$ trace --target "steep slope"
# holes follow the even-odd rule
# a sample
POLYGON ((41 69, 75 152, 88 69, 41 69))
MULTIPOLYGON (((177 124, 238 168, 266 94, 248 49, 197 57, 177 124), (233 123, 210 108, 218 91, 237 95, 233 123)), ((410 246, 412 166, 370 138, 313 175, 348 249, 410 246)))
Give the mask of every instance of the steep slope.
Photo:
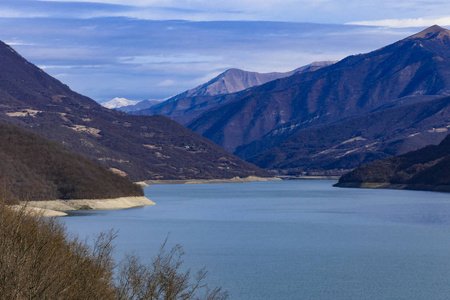
MULTIPOLYGON (((276 146, 254 157, 248 157, 248 160, 264 168, 276 171, 283 175, 316 175, 321 174, 340 175, 362 164, 378 159, 382 159, 417 149, 425 145, 439 143, 450 131, 450 97, 444 98, 395 107, 352 118, 336 123, 304 129, 286 139, 276 146)), ((249 147, 242 148, 239 154, 245 157, 247 153, 252 153, 256 150, 249 147)), ((258 143, 252 143, 252 147, 264 147, 258 143)), ((264 140, 272 140, 268 138, 264 140)))
MULTIPOLYGON (((289 76, 295 73, 313 71, 334 63, 330 61, 324 62, 315 62, 286 73, 273 72, 271 73, 261 73, 245 71, 238 69, 230 69, 219 75, 206 83, 168 99, 162 103, 140 111, 132 111, 131 114, 144 115, 148 115, 161 114, 169 117, 185 125, 206 111, 237 97, 240 92, 252 87, 261 85, 270 81, 289 76), (238 93, 230 97, 228 94, 238 93)), ((131 112, 127 107, 127 112, 131 112)))
MULTIPOLYGON (((450 32, 438 26, 433 26, 420 33, 373 52, 348 57, 332 65, 310 72, 297 73, 289 77, 283 78, 246 90, 221 106, 210 109, 188 124, 189 128, 215 142, 231 152, 235 151, 237 147, 249 144, 264 137, 275 138, 281 141, 300 130, 319 125, 330 124, 385 108, 429 100, 434 97, 450 94, 450 32)), ((277 144, 270 140, 265 140, 260 143, 270 147, 277 144)), ((250 157, 259 154, 256 152, 248 155, 250 157)), ((269 150, 264 148, 257 151, 269 150)))
POLYGON ((142 188, 134 184, 128 179, 120 176, 91 161, 86 158, 67 149, 62 146, 39 135, 22 129, 18 127, 0 123, 0 185, 10 190, 13 196, 23 200, 79 199, 114 198, 129 196, 143 196, 142 188))
POLYGON ((327 62, 317 62, 299 68, 289 72, 277 72, 265 73, 251 72, 233 68, 226 71, 220 74, 206 83, 171 98, 170 100, 174 101, 185 98, 199 96, 211 96, 235 93, 251 87, 261 85, 270 81, 289 76, 297 72, 308 70, 317 69, 321 66, 325 66, 327 62))
POLYGON ((217 178, 244 177, 254 175, 263 177, 266 173, 258 168, 231 155, 216 145, 166 117, 133 116, 104 108, 91 99, 74 92, 68 87, 27 61, 4 43, 0 43, 0 121, 32 130, 48 138, 59 142, 66 147, 124 175, 128 175, 133 180, 162 179, 217 178))
POLYGON ((391 188, 419 189, 423 190, 442 191, 450 192, 450 134, 439 145, 428 146, 405 154, 380 161, 376 161, 362 166, 342 176, 339 181, 335 186, 342 187, 368 187, 391 188))

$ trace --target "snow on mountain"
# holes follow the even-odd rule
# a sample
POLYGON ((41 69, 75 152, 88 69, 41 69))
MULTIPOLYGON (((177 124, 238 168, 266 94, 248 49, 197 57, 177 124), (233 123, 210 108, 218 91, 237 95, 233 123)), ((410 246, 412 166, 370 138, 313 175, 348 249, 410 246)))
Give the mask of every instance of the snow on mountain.
POLYGON ((134 101, 123 98, 121 98, 117 97, 107 102, 101 103, 101 105, 107 108, 112 109, 116 109, 125 106, 134 105, 140 102, 141 101, 134 101))

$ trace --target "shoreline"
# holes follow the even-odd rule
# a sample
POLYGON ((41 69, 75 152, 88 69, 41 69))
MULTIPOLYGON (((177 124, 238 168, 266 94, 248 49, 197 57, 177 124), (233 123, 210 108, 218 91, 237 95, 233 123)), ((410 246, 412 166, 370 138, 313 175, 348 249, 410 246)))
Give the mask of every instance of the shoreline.
MULTIPOLYGON (((36 214, 43 217, 57 217, 68 216, 68 211, 83 210, 115 210, 154 205, 157 204, 144 196, 133 196, 129 197, 125 197, 106 199, 77 199, 63 200, 59 199, 53 200, 31 201, 23 201, 18 205, 10 206, 15 210, 23 209, 27 212, 36 214)), ((151 185, 168 184, 196 184, 219 183, 235 183, 258 182, 272 181, 293 180, 336 179, 340 177, 336 176, 298 176, 262 177, 250 176, 242 178, 238 177, 223 179, 197 179, 175 180, 147 180, 134 183, 144 187, 151 185)))
POLYGON ((144 196, 134 197, 124 197, 108 199, 84 199, 62 200, 25 201, 19 205, 15 205, 16 209, 23 207, 31 212, 35 212, 45 217, 54 217, 67 216, 66 211, 83 210, 112 210, 155 205, 155 203, 144 196))
POLYGON ((136 183, 138 184, 147 186, 151 185, 166 184, 194 184, 217 183, 236 183, 253 182, 276 181, 280 181, 284 179, 276 177, 262 177, 250 176, 245 178, 235 177, 227 179, 188 179, 184 180, 180 179, 170 180, 147 180, 136 183))
POLYGON ((376 189, 382 189, 405 190, 415 190, 420 191, 439 192, 450 193, 450 185, 438 185, 416 184, 395 184, 389 183, 367 182, 360 183, 358 182, 341 182, 343 183, 338 183, 334 185, 334 187, 347 188, 353 188, 376 189))
POLYGON ((13 210, 17 212, 22 211, 23 211, 27 214, 34 214, 38 216, 46 218, 47 217, 60 217, 67 216, 68 214, 64 212, 48 209, 33 207, 28 206, 25 204, 22 204, 18 205, 14 205, 8 206, 13 210))
POLYGON ((280 178, 283 180, 337 180, 342 176, 334 175, 302 175, 298 176, 281 176, 277 177, 280 178))

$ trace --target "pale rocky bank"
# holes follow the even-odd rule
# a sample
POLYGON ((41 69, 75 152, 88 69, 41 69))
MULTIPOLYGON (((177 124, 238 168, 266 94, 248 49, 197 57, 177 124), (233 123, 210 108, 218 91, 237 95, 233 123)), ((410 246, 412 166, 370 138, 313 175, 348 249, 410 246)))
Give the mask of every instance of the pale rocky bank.
MULTIPOLYGON (((34 211, 39 214, 42 213, 44 217, 63 216, 67 215, 66 211, 83 210, 105 210, 124 209, 144 206, 155 205, 154 202, 145 197, 141 196, 142 197, 123 197, 111 199, 88 199, 66 200, 31 201, 22 202, 20 206, 24 206, 28 209, 34 211)), ((14 207, 20 207, 19 205, 14 207)))

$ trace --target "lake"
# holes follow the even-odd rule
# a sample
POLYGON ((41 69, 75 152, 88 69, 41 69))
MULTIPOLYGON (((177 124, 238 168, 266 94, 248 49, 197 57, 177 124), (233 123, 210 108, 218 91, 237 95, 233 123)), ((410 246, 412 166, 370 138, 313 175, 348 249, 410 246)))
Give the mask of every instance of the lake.
POLYGON ((70 231, 84 237, 113 228, 119 230, 116 246, 115 258, 120 259, 126 253, 135 252, 148 261, 156 252, 169 234, 169 245, 180 243, 185 251, 185 266, 195 271, 205 266, 209 272, 207 280, 211 286, 221 286, 230 292, 233 299, 450 299, 450 195, 443 193, 411 191, 335 188, 331 180, 288 180, 284 181, 223 184, 153 185, 145 188, 146 196, 158 204, 153 206, 123 210, 76 212, 74 216, 62 218, 70 231))

